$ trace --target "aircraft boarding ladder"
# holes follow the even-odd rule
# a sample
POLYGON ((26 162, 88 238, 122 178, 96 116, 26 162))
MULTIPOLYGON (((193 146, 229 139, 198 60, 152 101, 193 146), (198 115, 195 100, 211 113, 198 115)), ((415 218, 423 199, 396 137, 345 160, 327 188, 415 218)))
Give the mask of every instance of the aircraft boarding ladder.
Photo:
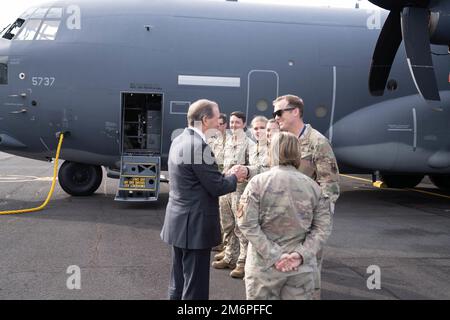
POLYGON ((160 158, 149 154, 126 154, 122 156, 121 163, 121 167, 119 187, 115 199, 116 201, 141 202, 158 200, 158 198, 160 187, 160 158))

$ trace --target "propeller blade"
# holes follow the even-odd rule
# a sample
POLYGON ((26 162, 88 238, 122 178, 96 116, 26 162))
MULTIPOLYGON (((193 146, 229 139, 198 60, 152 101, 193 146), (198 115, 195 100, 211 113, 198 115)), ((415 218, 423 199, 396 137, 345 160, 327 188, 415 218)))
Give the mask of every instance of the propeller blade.
POLYGON ((440 101, 440 97, 432 59, 428 26, 429 20, 429 12, 427 9, 414 7, 407 7, 403 9, 401 16, 401 28, 406 51, 407 59, 411 74, 418 91, 426 100, 440 101))
POLYGON ((385 90, 391 68, 402 39, 400 19, 400 11, 391 11, 384 25, 377 42, 374 53, 369 76, 369 89, 372 95, 377 96, 382 96, 385 90))
POLYGON ((404 1, 400 1, 384 0, 370 0, 368 1, 375 5, 384 9, 389 10, 401 9, 401 5, 402 6, 404 1))
MULTIPOLYGON (((370 0, 368 1, 377 6, 387 10, 394 10, 398 11, 407 6, 414 7, 418 7, 425 8, 429 6, 431 0, 370 0)), ((446 1, 448 0, 432 0, 437 3, 446 1)))

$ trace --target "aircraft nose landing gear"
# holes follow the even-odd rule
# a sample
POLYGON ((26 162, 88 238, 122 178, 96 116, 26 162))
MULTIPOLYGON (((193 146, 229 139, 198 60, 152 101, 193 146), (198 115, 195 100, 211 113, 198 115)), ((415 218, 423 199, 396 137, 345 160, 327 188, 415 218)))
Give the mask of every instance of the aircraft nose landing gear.
POLYGON ((90 196, 98 189, 102 181, 103 172, 101 166, 90 165, 66 161, 65 161, 59 170, 58 177, 60 185, 65 192, 73 196, 90 196))

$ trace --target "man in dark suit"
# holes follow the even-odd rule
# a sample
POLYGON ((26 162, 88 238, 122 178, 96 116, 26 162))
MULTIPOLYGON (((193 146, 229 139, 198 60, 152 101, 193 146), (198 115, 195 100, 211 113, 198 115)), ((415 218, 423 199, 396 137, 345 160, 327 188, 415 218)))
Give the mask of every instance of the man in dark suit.
POLYGON ((170 150, 168 163, 170 187, 169 201, 167 206, 164 224, 161 234, 162 240, 172 246, 172 262, 171 277, 169 289, 169 300, 207 300, 209 296, 210 253, 212 248, 221 243, 221 236, 218 200, 219 196, 236 191, 237 181, 245 179, 247 172, 233 167, 226 176, 220 173, 210 148, 206 142, 205 133, 218 128, 220 112, 217 103, 207 100, 200 100, 191 105, 188 112, 188 128, 172 142, 170 150))

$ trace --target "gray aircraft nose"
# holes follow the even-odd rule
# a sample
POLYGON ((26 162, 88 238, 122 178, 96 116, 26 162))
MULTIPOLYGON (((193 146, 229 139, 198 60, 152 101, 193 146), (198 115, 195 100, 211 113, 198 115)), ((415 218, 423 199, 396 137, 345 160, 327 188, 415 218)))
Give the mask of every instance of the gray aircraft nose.
POLYGON ((26 145, 21 142, 13 136, 12 129, 8 125, 8 111, 5 105, 8 96, 10 92, 8 61, 10 41, 2 38, 0 38, 0 150, 7 151, 13 149, 21 149, 26 148, 26 145))

